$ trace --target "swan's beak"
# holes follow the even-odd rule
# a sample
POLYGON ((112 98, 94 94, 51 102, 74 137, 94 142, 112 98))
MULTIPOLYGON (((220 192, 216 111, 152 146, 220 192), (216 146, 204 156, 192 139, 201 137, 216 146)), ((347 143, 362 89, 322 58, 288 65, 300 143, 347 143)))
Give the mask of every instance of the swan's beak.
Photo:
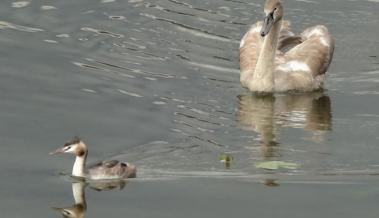
POLYGON ((262 37, 266 36, 269 32, 271 28, 274 23, 273 13, 268 13, 266 17, 265 16, 262 26, 262 30, 261 28, 260 34, 262 37))
POLYGON ((54 151, 49 153, 51 155, 53 155, 63 153, 65 152, 64 148, 58 148, 58 149, 54 151))

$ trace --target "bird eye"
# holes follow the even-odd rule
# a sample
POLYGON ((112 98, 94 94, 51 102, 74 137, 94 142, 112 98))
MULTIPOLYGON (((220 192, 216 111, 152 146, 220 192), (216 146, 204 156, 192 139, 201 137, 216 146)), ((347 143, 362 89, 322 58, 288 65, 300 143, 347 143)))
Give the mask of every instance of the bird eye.
POLYGON ((66 215, 67 216, 72 214, 68 211, 66 210, 63 210, 62 213, 66 215))
POLYGON ((275 7, 273 11, 276 11, 278 9, 276 8, 275 7))

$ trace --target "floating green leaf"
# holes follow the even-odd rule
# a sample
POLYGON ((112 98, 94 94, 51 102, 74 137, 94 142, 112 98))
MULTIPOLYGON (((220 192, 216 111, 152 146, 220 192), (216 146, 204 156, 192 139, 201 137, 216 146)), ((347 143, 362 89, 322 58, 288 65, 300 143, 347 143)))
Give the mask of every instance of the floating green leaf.
POLYGON ((233 157, 231 155, 227 154, 221 154, 219 157, 220 162, 224 163, 225 164, 225 168, 228 169, 230 168, 231 163, 233 159, 233 157))
POLYGON ((222 154, 219 156, 219 160, 222 162, 230 162, 234 159, 233 158, 231 155, 227 154, 222 154))
POLYGON ((299 164, 289 162, 279 161, 267 161, 265 162, 257 163, 255 166, 258 168, 272 170, 276 170, 280 168, 289 169, 297 169, 299 166, 299 164))

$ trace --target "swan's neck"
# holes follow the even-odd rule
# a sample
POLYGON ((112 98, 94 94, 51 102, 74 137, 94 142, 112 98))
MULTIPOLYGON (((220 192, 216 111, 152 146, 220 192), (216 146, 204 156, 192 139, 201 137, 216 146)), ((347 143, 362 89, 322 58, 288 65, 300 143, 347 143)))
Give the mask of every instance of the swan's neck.
POLYGON ((74 176, 81 177, 85 177, 85 166, 88 152, 86 151, 83 155, 79 156, 76 156, 75 162, 73 167, 72 174, 74 176))
POLYGON ((253 80, 257 82, 256 86, 257 86, 258 91, 266 92, 270 92, 274 91, 274 78, 275 60, 275 56, 277 48, 278 40, 279 35, 282 21, 281 20, 274 23, 268 35, 265 36, 257 62, 253 78, 253 80))

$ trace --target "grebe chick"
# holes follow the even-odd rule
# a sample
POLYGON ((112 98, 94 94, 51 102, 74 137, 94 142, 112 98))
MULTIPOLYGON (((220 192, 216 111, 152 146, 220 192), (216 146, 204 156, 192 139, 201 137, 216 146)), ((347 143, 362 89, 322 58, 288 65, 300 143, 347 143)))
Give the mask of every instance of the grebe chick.
POLYGON ((74 139, 64 144, 63 148, 59 148, 55 151, 50 153, 50 155, 58 154, 63 153, 71 153, 76 155, 75 163, 74 163, 72 171, 72 175, 78 177, 83 177, 89 179, 96 180, 109 179, 113 179, 136 178, 136 167, 129 163, 116 160, 112 160, 102 161, 94 164, 86 168, 86 162, 88 151, 87 145, 81 140, 77 136, 74 139))

